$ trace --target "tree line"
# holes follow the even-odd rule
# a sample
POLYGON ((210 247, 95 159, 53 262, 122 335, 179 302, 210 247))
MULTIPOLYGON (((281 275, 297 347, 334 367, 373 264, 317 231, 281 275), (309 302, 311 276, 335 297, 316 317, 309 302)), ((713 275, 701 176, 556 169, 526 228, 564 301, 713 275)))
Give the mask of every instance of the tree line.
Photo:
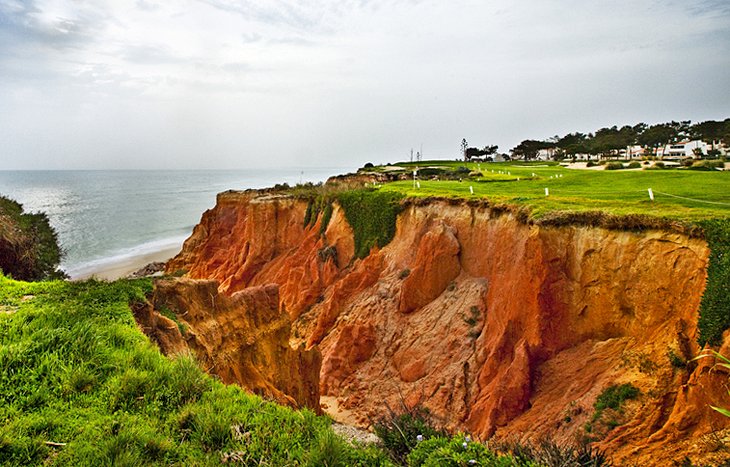
POLYGON ((541 150, 546 150, 554 160, 573 159, 579 154, 587 154, 604 158, 617 157, 621 151, 631 146, 642 146, 646 152, 656 155, 659 148, 685 140, 700 140, 712 146, 707 155, 713 157, 720 155, 717 146, 730 143, 730 117, 722 121, 710 120, 693 124, 689 121, 663 123, 652 125, 641 123, 631 126, 602 128, 592 133, 584 134, 579 132, 569 133, 561 137, 557 135, 546 140, 525 140, 510 150, 512 157, 528 160, 536 158, 541 150))

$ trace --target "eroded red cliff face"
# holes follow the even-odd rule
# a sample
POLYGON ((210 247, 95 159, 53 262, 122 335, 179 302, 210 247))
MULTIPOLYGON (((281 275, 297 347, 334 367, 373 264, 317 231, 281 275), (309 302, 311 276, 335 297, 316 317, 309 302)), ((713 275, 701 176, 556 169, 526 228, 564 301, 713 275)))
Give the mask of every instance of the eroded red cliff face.
POLYGON ((712 370, 709 361, 678 369, 670 364, 669 351, 686 361, 697 354, 697 311, 704 285, 708 250, 704 241, 661 230, 635 233, 583 227, 550 228, 520 223, 510 214, 499 215, 488 208, 435 202, 421 206, 409 206, 399 217, 395 239, 381 250, 375 250, 363 260, 353 260, 353 233, 337 206, 323 236, 318 222, 311 228, 303 225, 306 202, 250 192, 220 194, 216 208, 207 212, 178 257, 168 263, 168 272, 184 269, 189 277, 220 280, 220 289, 227 294, 268 283, 280 285, 280 301, 293 320, 293 343, 319 347, 323 357, 320 378, 321 394, 338 397, 340 405, 358 415, 363 424, 383 410, 383 401, 391 405, 423 403, 452 428, 467 430, 485 439, 490 436, 528 438, 548 436, 565 441, 591 439, 610 450, 616 460, 660 464, 685 456, 714 456, 696 439, 727 424, 727 420, 710 409, 707 403, 730 405, 725 389, 727 375, 712 370), (608 385, 630 382, 642 390, 639 399, 627 403, 624 411, 593 421, 593 401, 608 385), (320 253, 329 246, 336 251, 336 258, 320 253))
POLYGON ((173 279, 156 281, 153 295, 149 303, 135 307, 135 318, 144 331, 160 348, 168 356, 192 350, 205 370, 229 384, 236 383, 259 395, 296 408, 309 407, 319 412, 319 374, 322 357, 317 349, 290 348, 290 320, 286 312, 280 309, 278 285, 252 287, 229 296, 218 293, 218 282, 209 280, 173 279), (176 321, 164 315, 174 316, 176 321))

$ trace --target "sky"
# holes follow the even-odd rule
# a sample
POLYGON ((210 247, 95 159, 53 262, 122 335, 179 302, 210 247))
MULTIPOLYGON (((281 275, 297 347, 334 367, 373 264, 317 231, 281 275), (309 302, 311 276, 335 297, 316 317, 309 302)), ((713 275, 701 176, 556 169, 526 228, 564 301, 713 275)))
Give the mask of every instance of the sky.
POLYGON ((542 139, 575 131, 590 132, 605 126, 684 120, 698 121, 730 118, 730 3, 726 0, 616 0, 611 2, 587 0, 290 0, 253 1, 247 0, 0 0, 0 169, 237 169, 285 166, 308 167, 350 167, 408 159, 411 149, 423 151, 424 158, 458 158, 463 137, 473 146, 497 145, 504 153, 524 139, 542 139))

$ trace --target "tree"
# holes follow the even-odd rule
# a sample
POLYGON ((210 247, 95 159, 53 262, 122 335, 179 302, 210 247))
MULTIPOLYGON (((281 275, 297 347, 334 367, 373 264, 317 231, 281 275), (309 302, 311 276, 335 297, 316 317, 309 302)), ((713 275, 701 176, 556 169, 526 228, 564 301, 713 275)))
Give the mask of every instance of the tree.
POLYGON ((550 144, 543 141, 533 140, 524 140, 514 148, 510 150, 514 158, 521 158, 525 160, 535 159, 538 155, 540 150, 545 148, 550 144))
POLYGON ((727 120, 723 122, 719 121, 708 120, 691 126, 689 132, 692 138, 700 140, 711 145, 711 150, 714 152, 716 142, 724 139, 724 134, 726 130, 726 124, 727 120))
POLYGON ((656 157, 658 147, 659 148, 668 144, 677 138, 678 134, 677 128, 671 124, 658 124, 648 127, 637 139, 639 144, 651 150, 656 157))

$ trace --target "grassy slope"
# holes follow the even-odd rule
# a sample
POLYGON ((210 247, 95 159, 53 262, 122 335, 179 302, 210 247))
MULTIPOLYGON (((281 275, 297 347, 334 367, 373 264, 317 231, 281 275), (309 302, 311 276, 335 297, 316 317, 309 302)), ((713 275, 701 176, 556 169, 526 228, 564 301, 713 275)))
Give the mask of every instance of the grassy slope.
MULTIPOLYGON (((414 189, 411 181, 394 182, 383 186, 383 190, 400 192, 408 196, 427 196, 486 197, 492 201, 530 206, 533 216, 540 217, 550 211, 562 210, 579 211, 602 211, 614 214, 644 214, 688 221, 719 217, 730 217, 730 172, 712 172, 680 170, 622 171, 590 170, 576 170, 543 163, 526 164, 520 161, 507 163, 473 163, 465 164, 473 171, 480 167, 484 177, 473 181, 442 181, 420 180, 421 189, 414 189), (670 197, 660 193, 666 193, 683 197, 723 204, 713 204, 670 197), (655 193, 655 202, 650 202, 647 188, 652 188, 655 193), (545 196, 545 187, 549 188, 550 196, 545 196), (474 188, 474 194, 470 195, 469 186, 474 188)), ((424 161, 421 166, 441 166, 456 167, 466 165, 462 162, 424 161)))
POLYGON ((0 465, 36 465, 47 463, 58 465, 218 465, 224 453, 236 452, 245 464, 268 465, 322 465, 327 457, 346 465, 380 465, 384 455, 376 451, 350 448, 332 434, 328 419, 316 416, 308 410, 293 411, 248 394, 236 386, 225 386, 202 372, 191 357, 165 358, 137 328, 128 304, 143 299, 152 286, 148 280, 86 283, 50 282, 32 283, 16 282, 0 275, 0 465), (232 429, 235 425, 243 436, 237 438, 232 429), (46 442, 67 443, 59 447, 49 446, 46 442))

